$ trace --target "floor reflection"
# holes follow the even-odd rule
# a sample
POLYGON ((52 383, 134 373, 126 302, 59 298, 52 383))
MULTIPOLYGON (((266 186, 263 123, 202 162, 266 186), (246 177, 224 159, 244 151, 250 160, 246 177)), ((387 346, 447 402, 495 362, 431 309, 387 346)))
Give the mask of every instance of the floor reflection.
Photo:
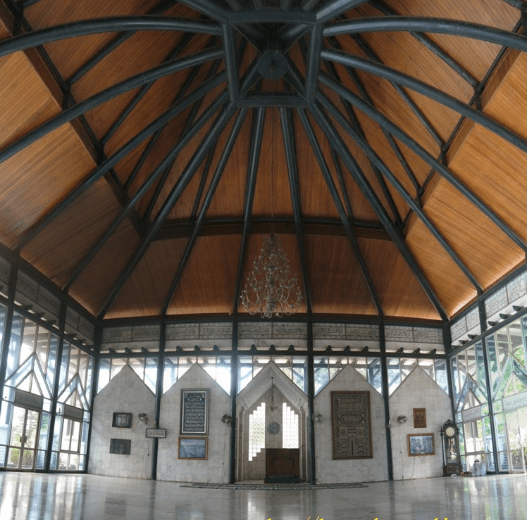
POLYGON ((169 520, 303 520, 320 518, 326 520, 427 520, 442 519, 527 520, 527 477, 523 475, 505 475, 474 478, 443 478, 366 484, 365 488, 283 491, 211 489, 198 489, 183 487, 176 483, 113 478, 88 475, 38 474, 3 472, 0 476, 0 520, 109 520, 113 519, 140 520, 150 519, 169 520))

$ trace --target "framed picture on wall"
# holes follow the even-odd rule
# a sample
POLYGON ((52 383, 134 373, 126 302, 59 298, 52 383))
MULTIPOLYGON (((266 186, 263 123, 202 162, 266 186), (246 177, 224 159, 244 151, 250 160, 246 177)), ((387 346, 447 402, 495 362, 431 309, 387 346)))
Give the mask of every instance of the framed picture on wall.
POLYGON ((123 428, 131 428, 132 424, 132 413, 115 412, 113 415, 112 427, 123 428))
POLYGON ((178 458, 181 459, 206 460, 208 455, 207 450, 207 437, 178 437, 178 458))
POLYGON ((428 433, 426 434, 407 434, 408 442, 408 456, 418 456, 435 455, 434 433, 428 433))
POLYGON ((208 422, 208 390, 182 390, 181 399, 181 434, 207 434, 208 422))

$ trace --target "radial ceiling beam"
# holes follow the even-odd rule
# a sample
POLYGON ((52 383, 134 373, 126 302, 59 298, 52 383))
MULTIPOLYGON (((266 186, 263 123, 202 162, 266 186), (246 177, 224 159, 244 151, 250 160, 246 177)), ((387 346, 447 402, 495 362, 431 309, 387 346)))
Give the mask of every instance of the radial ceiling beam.
POLYGON ((483 289, 473 274, 461 260, 454 250, 429 219, 422 208, 417 204, 397 178, 375 152, 365 139, 360 136, 334 106, 330 107, 328 103, 327 107, 332 115, 346 132, 350 135, 361 149, 383 174, 405 201, 421 220, 425 226, 432 234, 446 252, 463 273, 479 294, 483 293, 483 289))
MULTIPOLYGON (((170 163, 166 167, 147 208, 143 220, 148 221, 157 201, 162 191, 163 186, 177 158, 177 154, 170 163)), ((191 127, 200 110, 204 100, 204 96, 194 103, 187 117, 179 135, 179 139, 185 138, 186 134, 191 127)), ((220 61, 218 59, 210 70, 205 79, 205 84, 215 74, 220 65, 220 61)), ((175 102, 177 102, 184 93, 184 89, 191 84, 192 81, 189 75, 175 102)), ((156 139, 160 137, 162 130, 159 130, 154 137, 156 139)), ((210 153, 207 162, 211 160, 211 155, 210 153)))
POLYGON ((368 3, 369 0, 331 0, 326 2, 317 10, 316 14, 317 22, 322 23, 328 22, 330 20, 336 18, 345 12, 349 10, 357 7, 363 4, 368 3))
POLYGON ((306 76, 305 97, 308 104, 313 103, 315 99, 318 76, 320 68, 320 57, 322 49, 322 25, 315 25, 310 32, 310 43, 307 58, 307 71, 306 76))
MULTIPOLYGON (((403 228, 404 224, 392 195, 386 184, 385 180, 374 163, 367 157, 374 174, 378 181, 385 198, 395 218, 395 223, 398 227, 403 228)), ((355 128, 364 139, 365 135, 354 109, 348 101, 342 100, 347 113, 355 128)), ((367 91, 364 87, 358 76, 353 71, 347 70, 347 71, 364 99, 371 104, 373 103, 367 91)), ((325 62, 331 75, 336 80, 340 79, 334 65, 332 62, 325 62)))
POLYGON ((384 312, 378 294, 370 274, 354 232, 353 228, 350 224, 325 159, 319 143, 311 124, 304 110, 297 110, 298 114, 318 163, 327 186, 336 208, 338 212, 348 240, 358 262, 363 277, 365 281, 379 317, 384 317, 384 312))
MULTIPOLYGON (((462 78, 474 88, 478 86, 479 81, 475 78, 453 58, 436 43, 423 33, 412 32, 411 35, 445 63, 462 78)), ((391 16, 399 16, 401 15, 387 5, 383 0, 370 0, 370 4, 382 13, 391 16)))
MULTIPOLYGON (((125 183, 124 187, 127 191, 132 184, 156 144, 160 138, 166 126, 166 124, 157 129, 149 141, 147 145, 141 154, 132 171, 125 183)), ((200 65, 193 68, 183 84, 174 101, 174 104, 177 104, 190 87, 196 77, 198 72, 202 65, 200 65)), ((217 60, 211 69, 211 70, 216 70, 216 66, 219 66, 221 60, 217 60)), ((195 102, 194 105, 199 104, 200 106, 204 97, 202 97, 195 102)), ((211 79, 207 76, 207 80, 211 79)))
POLYGON ((166 76, 183 69, 193 67, 199 64, 222 57, 223 52, 220 48, 206 51, 165 64, 161 65, 123 81, 63 111, 5 148, 0 153, 0 164, 14 155, 64 124, 71 122, 75 118, 120 95, 152 81, 166 76))
POLYGON ((109 239, 115 232, 124 219, 128 216, 138 202, 148 191, 153 185, 155 181, 168 165, 189 143, 212 117, 227 99, 226 93, 217 97, 217 98, 203 113, 193 126, 189 128, 176 145, 154 170, 143 184, 129 200, 126 205, 95 245, 81 261, 64 286, 62 290, 67 291, 109 239))
POLYGON ((171 108, 131 139, 109 158, 106 159, 94 170, 71 192, 61 201, 43 218, 32 227, 21 239, 15 248, 17 252, 28 243, 67 208, 77 197, 85 191, 104 175, 131 151, 151 135, 161 128, 171 119, 194 103, 199 99, 218 86, 225 80, 225 73, 222 72, 208 82, 197 89, 180 102, 171 108))
POLYGON ((180 18, 148 16, 137 16, 133 17, 113 17, 79 21, 38 30, 9 38, 0 42, 0 57, 56 41, 95 34, 126 31, 168 31, 201 33, 221 36, 221 28, 219 24, 184 18, 180 18))
POLYGON ((235 103, 230 102, 218 117, 209 130, 202 143, 190 160, 168 196, 152 224, 145 234, 107 298, 97 315, 100 320, 104 317, 129 277, 131 275, 146 252, 162 224, 169 214, 181 195, 188 185, 205 157, 224 129, 228 122, 232 117, 236 109, 235 103))
POLYGON ((245 260, 247 255, 247 247, 256 183, 259 162, 262 144, 266 109, 261 107, 254 110, 251 129, 251 137, 249 154, 247 172, 247 180, 245 188, 245 195, 243 219, 243 227, 239 253, 237 272, 232 311, 234 316, 238 316, 238 311, 245 260))
MULTIPOLYGON (((441 149, 445 145, 444 141, 423 112, 407 93, 397 83, 390 81, 390 85, 394 88, 405 104, 407 105, 427 131, 436 142, 441 149)), ((368 44, 364 40, 360 35, 354 35, 350 38, 354 39, 359 46, 373 62, 377 62, 382 64, 382 60, 378 56, 368 44)))
MULTIPOLYGON (((440 317, 444 321, 448 321, 448 315, 440 302, 413 256, 407 247, 402 237, 395 227, 368 181, 340 136, 328 118, 322 111, 316 103, 311 106, 311 113, 327 137, 332 146, 334 146, 350 173, 378 216, 408 265, 413 272, 424 291, 427 295, 440 317)), ((323 104, 326 104, 324 99, 321 95, 317 96, 323 104)))
MULTIPOLYGON (((414 78, 384 65, 338 51, 324 50, 322 54, 323 58, 340 63, 346 66, 355 68, 383 78, 415 91, 457 112, 482 126, 521 150, 527 154, 527 141, 494 119, 438 89, 414 78)), ((320 81, 332 81, 327 76, 320 81)))
MULTIPOLYGON (((179 0, 179 4, 180 3, 208 16, 221 22, 226 22, 228 17, 228 12, 219 6, 217 1, 211 0, 179 0)), ((237 0, 233 0, 236 2, 237 4, 237 0)))
POLYGON ((445 34, 489 42, 527 52, 527 37, 480 24, 442 18, 424 17, 412 17, 398 16, 396 17, 381 17, 356 19, 339 22, 326 26, 323 32, 323 37, 336 36, 342 34, 353 34, 373 32, 426 32, 436 34, 445 34))
POLYGON ((426 162, 451 184, 471 202, 484 214, 520 248, 527 253, 527 245, 523 239, 497 216, 495 212, 488 206, 453 174, 450 170, 428 152, 412 138, 375 109, 355 95, 325 75, 320 79, 329 86, 342 97, 346 99, 388 131, 392 135, 397 138, 407 146, 422 159, 426 162))
POLYGON ((304 292, 306 299, 307 313, 311 315, 312 309, 312 298, 307 269, 302 224, 302 217, 298 176, 297 153, 294 137, 295 133, 293 128, 292 115, 290 109, 281 108, 280 112, 282 131, 286 160, 293 213, 295 224, 296 236, 303 280, 304 292))
POLYGON ((238 74, 238 65, 236 55, 236 50, 234 34, 232 27, 224 23, 222 26, 223 43, 225 58, 225 67, 227 72, 230 101, 235 102, 238 100, 240 92, 240 82, 238 74))
MULTIPOLYGON (((133 31, 127 31, 116 36, 107 44, 93 55, 87 62, 82 65, 74 72, 70 76, 66 81, 68 85, 72 85, 78 81, 95 66, 99 63, 107 56, 121 45, 136 33, 133 31)), ((159 4, 149 11, 146 15, 154 15, 161 14, 177 3, 177 0, 162 0, 159 4)), ((193 37, 192 33, 187 33, 184 37, 193 37)))
MULTIPOLYGON (((101 138, 100 143, 104 146, 111 138, 120 127, 126 119, 152 87, 156 83, 153 81, 144 85, 143 85, 121 112, 115 121, 101 138)), ((188 33, 185 34, 180 43, 169 54, 163 62, 165 63, 174 59, 184 50, 193 37, 194 36, 188 33)), ((199 69, 197 66, 191 73, 196 74, 199 69)))
MULTIPOLYGON (((161 314, 166 315, 167 311, 174 296, 198 236, 206 214, 209 208, 223 174, 228 161, 246 117, 247 109, 242 109, 238 113, 232 129, 218 162, 209 187, 199 213, 179 264, 178 269, 169 289, 164 303, 162 309, 161 314)), ((212 152, 208 155, 213 156, 212 152)))

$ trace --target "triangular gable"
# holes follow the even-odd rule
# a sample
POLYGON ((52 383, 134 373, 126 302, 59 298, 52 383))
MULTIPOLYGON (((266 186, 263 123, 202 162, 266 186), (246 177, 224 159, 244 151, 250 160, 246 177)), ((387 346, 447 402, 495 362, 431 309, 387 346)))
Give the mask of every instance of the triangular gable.
POLYGON ((116 376, 114 376, 104 388, 98 393, 97 397, 109 392, 111 393, 113 392, 112 388, 118 384, 119 384, 120 380, 130 378, 130 377, 138 379, 141 383, 148 391, 151 395, 155 395, 151 390, 142 380, 136 373, 129 365, 125 365, 119 372, 116 376))
POLYGON ((269 361, 263 368, 239 394, 237 400, 239 405, 242 401, 247 409, 251 407, 271 388, 272 378, 275 386, 290 403, 299 408, 307 405, 307 397, 305 393, 285 375, 273 361, 269 361))
POLYGON ((206 387, 213 384, 217 386, 225 395, 230 396, 207 372, 199 363, 194 363, 183 375, 181 378, 174 382, 174 383, 164 394, 164 398, 170 397, 171 393, 179 391, 180 389, 178 383, 185 384, 185 380, 190 378, 195 380, 195 377, 204 377, 206 381, 203 385, 206 387))

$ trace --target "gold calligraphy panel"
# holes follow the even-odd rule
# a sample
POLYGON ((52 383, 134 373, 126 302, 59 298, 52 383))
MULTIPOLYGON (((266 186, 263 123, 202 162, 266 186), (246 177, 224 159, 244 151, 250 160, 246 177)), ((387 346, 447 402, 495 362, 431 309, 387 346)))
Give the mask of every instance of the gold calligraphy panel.
POLYGON ((331 395, 332 429, 333 451, 333 459, 360 459, 373 457, 371 433, 370 396, 370 391, 333 391, 331 395))

